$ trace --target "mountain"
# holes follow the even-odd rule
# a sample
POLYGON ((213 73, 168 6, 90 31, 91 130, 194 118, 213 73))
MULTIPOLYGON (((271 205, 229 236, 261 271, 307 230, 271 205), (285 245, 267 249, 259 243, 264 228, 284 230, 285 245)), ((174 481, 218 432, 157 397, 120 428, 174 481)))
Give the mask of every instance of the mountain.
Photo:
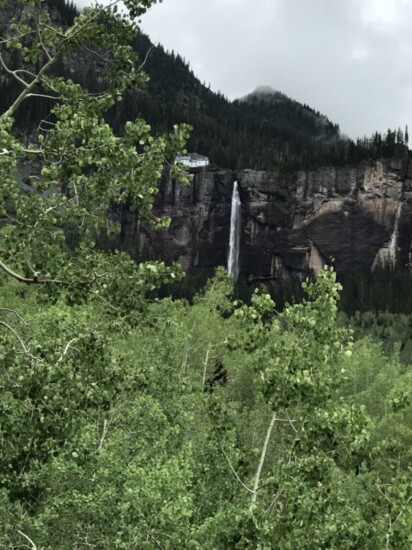
MULTIPOLYGON (((301 129, 306 128, 309 134, 316 139, 325 143, 341 140, 342 144, 349 141, 346 137, 341 137, 338 125, 331 122, 326 116, 304 104, 302 104, 290 98, 281 92, 276 90, 269 86, 258 86, 253 92, 237 100, 246 104, 263 109, 268 112, 271 118, 283 118, 289 121, 296 120, 296 127, 301 129)), ((283 121, 279 120, 280 124, 283 121)))
POLYGON ((154 46, 144 33, 139 33, 134 42, 134 46, 141 59, 147 59, 144 68, 150 78, 146 92, 132 94, 127 100, 127 109, 133 108, 135 114, 144 116, 157 131, 164 131, 176 122, 187 122, 193 126, 192 136, 188 144, 189 149, 208 156, 218 166, 234 169, 271 169, 281 166, 301 166, 313 163, 336 161, 337 157, 344 158, 348 151, 348 141, 340 136, 339 127, 311 108, 267 87, 259 88, 244 98, 230 102, 221 92, 215 93, 197 79, 189 65, 180 55, 165 51, 161 45, 154 46))

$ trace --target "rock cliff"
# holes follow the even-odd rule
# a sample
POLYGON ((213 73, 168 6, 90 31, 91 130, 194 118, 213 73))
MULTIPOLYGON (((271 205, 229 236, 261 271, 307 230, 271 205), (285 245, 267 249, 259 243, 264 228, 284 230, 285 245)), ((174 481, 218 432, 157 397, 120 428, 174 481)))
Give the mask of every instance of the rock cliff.
POLYGON ((284 280, 293 275, 303 278, 310 270, 318 271, 323 264, 333 260, 337 272, 352 272, 360 270, 373 270, 380 266, 390 266, 403 270, 411 268, 412 238, 412 166, 408 154, 400 158, 365 161, 356 166, 320 168, 316 170, 291 173, 267 172, 247 170, 236 172, 211 168, 195 170, 192 185, 183 187, 166 176, 162 182, 155 208, 155 214, 170 216, 172 220, 169 230, 154 231, 140 222, 136 214, 125 209, 121 215, 123 245, 138 258, 160 258, 168 261, 180 260, 185 270, 192 272, 227 264, 231 198, 234 180, 238 181, 242 207, 242 229, 240 255, 240 276, 250 281, 271 281, 284 280))

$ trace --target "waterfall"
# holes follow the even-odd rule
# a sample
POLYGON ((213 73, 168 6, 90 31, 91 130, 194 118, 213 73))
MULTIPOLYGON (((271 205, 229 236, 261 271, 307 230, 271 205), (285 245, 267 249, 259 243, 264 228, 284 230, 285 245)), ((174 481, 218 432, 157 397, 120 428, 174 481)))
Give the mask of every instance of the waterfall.
POLYGON ((229 253, 228 260, 228 272, 232 275, 234 284, 237 281, 239 273, 239 254, 240 242, 241 220, 241 205, 237 181, 235 181, 233 189, 231 205, 230 235, 229 253))
POLYGON ((389 260, 393 268, 395 268, 396 262, 396 258, 398 246, 398 235, 399 219, 401 214, 402 208, 402 202, 399 202, 397 210, 395 217, 394 226, 391 238, 388 246, 389 252, 389 260))

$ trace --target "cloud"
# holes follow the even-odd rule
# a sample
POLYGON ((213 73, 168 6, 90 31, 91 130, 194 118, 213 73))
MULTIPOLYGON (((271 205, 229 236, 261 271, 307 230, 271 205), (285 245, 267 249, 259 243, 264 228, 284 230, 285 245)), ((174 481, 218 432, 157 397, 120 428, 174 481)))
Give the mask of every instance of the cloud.
POLYGON ((406 29, 410 23, 412 12, 412 6, 409 0, 360 0, 360 13, 362 21, 366 26, 370 26, 383 33, 392 34, 398 32, 402 29, 406 29))
POLYGON ((361 46, 357 47, 355 47, 351 52, 351 56, 355 59, 360 61, 364 61, 368 59, 370 57, 370 53, 367 48, 365 48, 361 46))
POLYGON ((385 131, 388 127, 403 126, 408 122, 411 128, 412 74, 410 63, 412 48, 412 34, 406 31, 412 17, 412 0, 253 0, 164 0, 162 4, 155 5, 142 18, 142 27, 154 42, 163 44, 165 48, 179 53, 186 59, 199 78, 231 98, 245 95, 259 85, 268 85, 320 111, 339 124, 344 132, 352 137, 371 133, 376 130, 385 131))

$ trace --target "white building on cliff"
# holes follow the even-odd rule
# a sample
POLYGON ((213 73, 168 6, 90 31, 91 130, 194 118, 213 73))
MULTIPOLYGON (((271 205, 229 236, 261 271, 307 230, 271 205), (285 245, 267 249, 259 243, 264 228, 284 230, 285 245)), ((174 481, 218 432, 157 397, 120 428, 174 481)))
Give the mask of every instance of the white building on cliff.
POLYGON ((194 168, 198 167, 207 166, 210 164, 208 157, 195 153, 189 153, 183 156, 177 156, 175 159, 175 165, 179 162, 185 166, 189 168, 194 168))

